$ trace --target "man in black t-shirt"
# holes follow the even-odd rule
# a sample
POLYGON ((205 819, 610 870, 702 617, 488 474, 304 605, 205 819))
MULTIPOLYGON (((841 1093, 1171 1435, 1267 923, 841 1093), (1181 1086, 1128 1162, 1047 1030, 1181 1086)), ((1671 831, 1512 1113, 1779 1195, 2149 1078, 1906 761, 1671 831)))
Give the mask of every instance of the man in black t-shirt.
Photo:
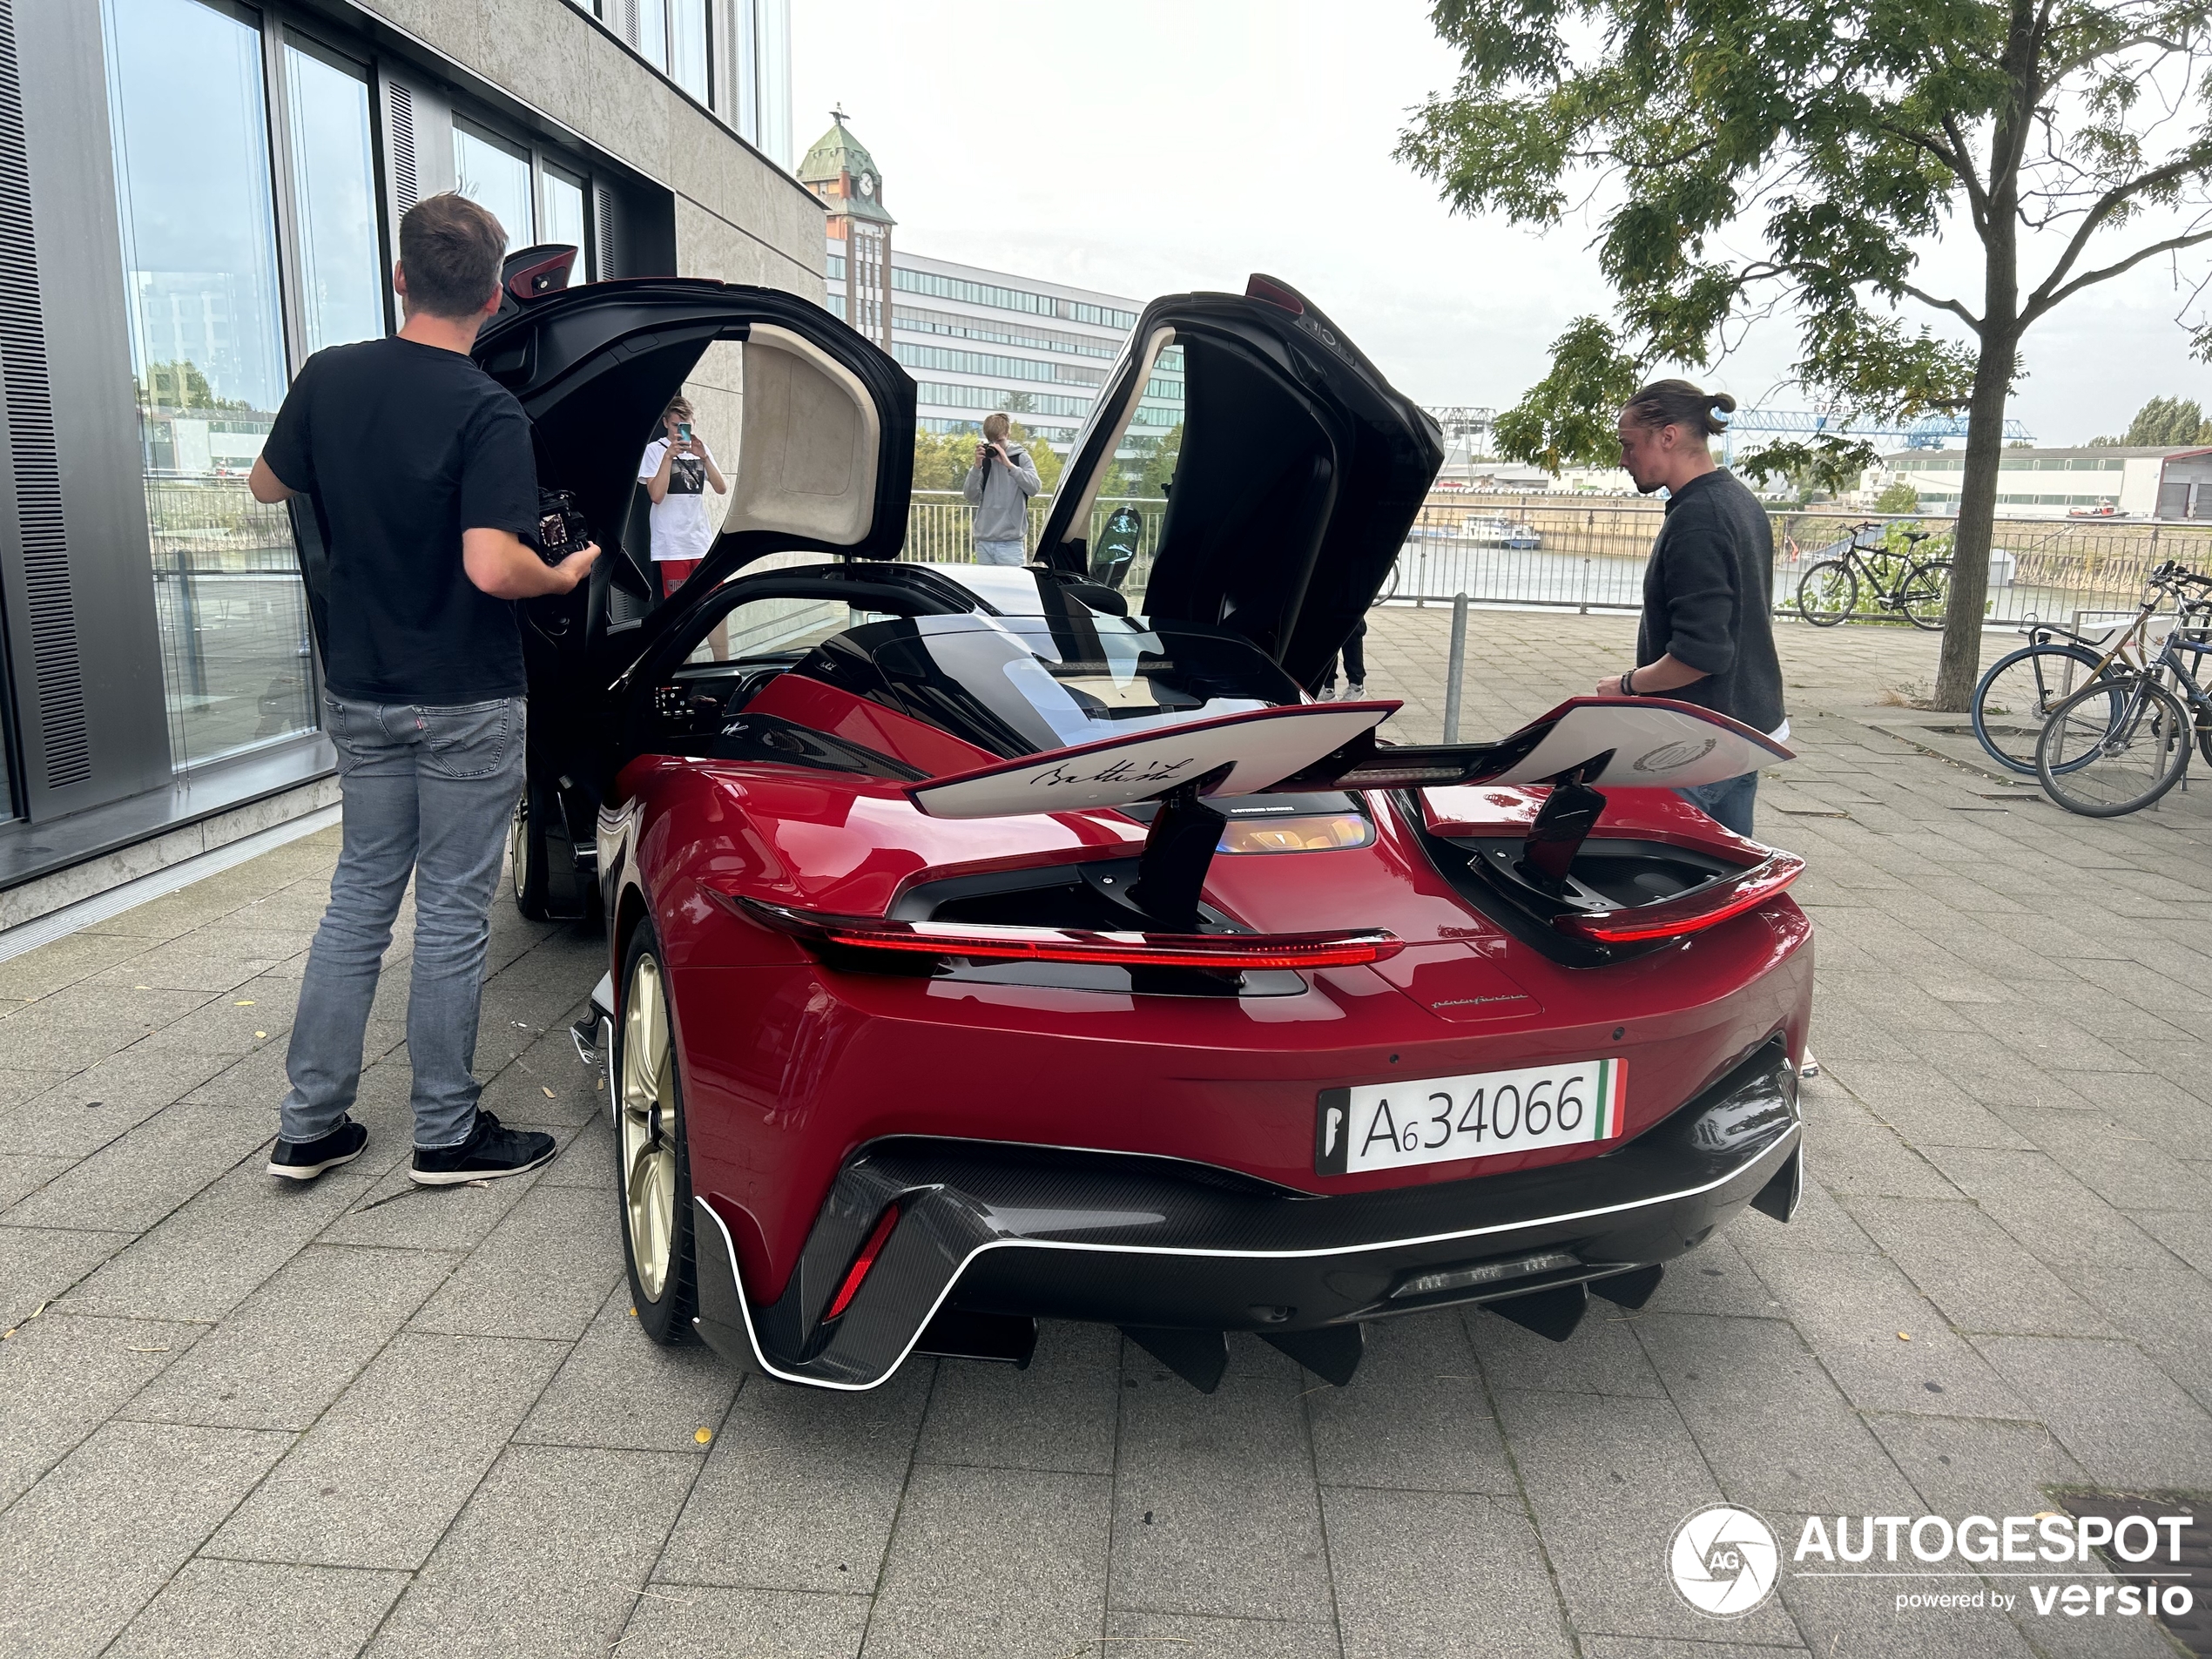
POLYGON ((451 1184, 522 1172, 553 1156, 550 1136, 505 1129, 478 1104, 472 1071, 489 909, 525 760, 526 685, 515 599, 572 590, 598 555, 593 545, 549 568, 523 538, 537 523, 537 488, 529 423, 519 404, 469 356, 477 332, 497 309, 505 233, 490 212, 451 192, 419 202, 402 219, 395 280, 407 314, 398 337, 327 348, 308 359, 287 396, 249 482, 262 502, 310 496, 329 556, 321 596, 327 621, 325 725, 340 754, 344 846, 304 977, 287 1055, 289 1084, 268 1172, 303 1182, 361 1155, 368 1130, 347 1116, 358 1086, 368 1017, 401 897, 414 874, 416 917, 408 1022, 417 1184, 451 1184))

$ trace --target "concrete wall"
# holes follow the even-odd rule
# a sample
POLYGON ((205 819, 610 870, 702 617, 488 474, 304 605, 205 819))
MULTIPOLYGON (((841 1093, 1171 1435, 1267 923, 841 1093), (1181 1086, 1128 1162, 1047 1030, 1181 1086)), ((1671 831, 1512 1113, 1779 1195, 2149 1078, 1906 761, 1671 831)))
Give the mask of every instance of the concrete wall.
POLYGON ((560 120, 587 142, 671 191, 675 198, 678 272, 778 287, 821 300, 825 214, 816 198, 630 53, 609 31, 567 0, 354 0, 360 12, 383 19, 518 100, 560 120))

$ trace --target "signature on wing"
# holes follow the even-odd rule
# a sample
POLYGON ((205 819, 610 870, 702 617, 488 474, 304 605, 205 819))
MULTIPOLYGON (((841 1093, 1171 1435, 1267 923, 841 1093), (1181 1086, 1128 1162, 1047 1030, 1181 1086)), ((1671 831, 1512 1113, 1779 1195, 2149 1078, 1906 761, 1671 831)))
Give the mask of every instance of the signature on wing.
POLYGON ((1052 787, 1072 785, 1168 783, 1195 763, 1196 757, 1187 756, 1174 759, 1158 759, 1139 762, 1125 759, 1115 759, 1094 772, 1086 772, 1060 761, 1028 779, 1029 786, 1052 787))

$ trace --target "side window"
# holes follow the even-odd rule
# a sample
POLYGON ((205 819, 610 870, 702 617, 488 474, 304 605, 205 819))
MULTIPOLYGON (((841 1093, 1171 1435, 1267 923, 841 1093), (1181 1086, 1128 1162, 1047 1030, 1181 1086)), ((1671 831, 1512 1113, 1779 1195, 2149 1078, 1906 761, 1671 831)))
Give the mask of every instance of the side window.
POLYGON ((880 613, 856 609, 839 601, 808 598, 761 597, 737 605, 695 646, 686 659, 686 666, 725 662, 734 664, 798 657, 840 632, 882 618, 880 613))

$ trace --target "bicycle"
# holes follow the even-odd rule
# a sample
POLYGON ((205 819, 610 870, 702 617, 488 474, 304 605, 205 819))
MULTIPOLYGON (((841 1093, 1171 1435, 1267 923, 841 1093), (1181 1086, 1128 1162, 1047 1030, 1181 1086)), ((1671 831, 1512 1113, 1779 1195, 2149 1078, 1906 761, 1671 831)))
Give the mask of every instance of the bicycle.
MULTIPOLYGON (((2212 649, 2212 604, 2202 599, 2186 606, 2153 657, 2140 668, 2102 674, 2053 708, 2036 745, 2036 772, 2046 793, 2060 806, 2081 815, 2114 818, 2154 804, 2183 779, 2193 747, 2204 752, 2212 765, 2212 694, 2196 680, 2196 666, 2212 649)), ((2212 583, 2169 566, 2161 571, 2178 594, 2181 578, 2209 589, 2212 583)), ((2141 617, 2130 633, 2141 632, 2141 617)))
MULTIPOLYGON (((2176 602, 2176 626, 2202 626, 2212 598, 2188 597, 2186 588, 2212 589, 2212 583, 2170 560, 2150 572, 2137 615, 2121 630, 2087 634, 2032 620, 2021 630, 2032 642, 1993 663, 1979 682, 1969 710, 1973 730, 1985 752, 2007 770, 2034 776, 2036 745, 2054 710, 2087 682, 2142 671, 2148 667, 2148 630, 2161 605, 2169 597, 2176 602)), ((2208 765, 2212 765, 2212 714, 2200 722, 2199 742, 2208 765)))
MULTIPOLYGON (((1916 627, 1932 631, 1942 628, 1952 562, 1948 559, 1921 560, 1888 550, 1879 539, 1869 544, 1860 537, 1880 528, 1870 521, 1853 527, 1840 543, 1841 556, 1821 559, 1804 571, 1796 594, 1796 606, 1802 617, 1814 626, 1836 626, 1857 616, 1860 578, 1863 575, 1879 611, 1902 615, 1916 627)), ((1930 537, 1930 531, 1904 531, 1909 550, 1930 537)))

